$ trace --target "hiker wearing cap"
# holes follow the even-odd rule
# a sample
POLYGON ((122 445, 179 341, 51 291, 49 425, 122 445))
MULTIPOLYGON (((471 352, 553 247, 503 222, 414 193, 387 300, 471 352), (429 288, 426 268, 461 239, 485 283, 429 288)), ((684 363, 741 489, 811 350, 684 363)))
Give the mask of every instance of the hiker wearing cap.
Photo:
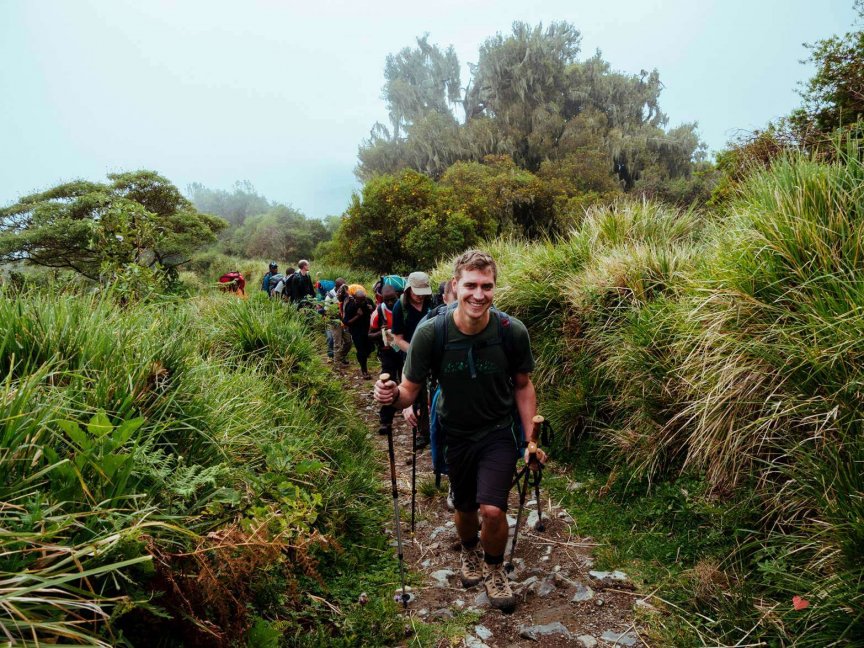
POLYGON ((269 262, 268 271, 264 276, 262 281, 261 290, 267 293, 269 297, 270 291, 270 279, 278 273, 278 266, 276 261, 269 262))
MULTIPOLYGON (((405 357, 418 324, 426 315, 432 307, 432 293, 429 276, 426 272, 416 271, 409 274, 405 290, 393 309, 393 332, 396 343, 405 357)), ((403 410, 403 416, 410 425, 417 428, 419 433, 417 444, 419 448, 425 447, 429 443, 428 424, 428 391, 424 388, 414 403, 403 410)))
MULTIPOLYGON (((446 457, 454 498, 455 524, 461 543, 461 580, 467 588, 483 581, 491 606, 510 609, 516 602, 502 562, 509 534, 506 513, 519 445, 514 423, 520 422, 530 442, 538 442, 532 420, 536 412, 536 395, 530 377, 534 364, 527 329, 518 320, 492 308, 498 271, 493 258, 484 252, 472 249, 456 259, 453 281, 457 305, 421 324, 414 333, 400 384, 378 381, 373 394, 377 402, 403 408, 414 402, 430 373, 437 377, 441 390, 436 411, 447 437, 446 457)), ((542 464, 548 457, 537 448, 536 457, 542 464)))
POLYGON ((344 321, 349 331, 355 347, 358 362, 360 366, 361 375, 365 379, 371 379, 367 366, 367 360, 372 351, 372 343, 369 337, 370 320, 374 309, 372 301, 367 297, 365 289, 361 288, 355 291, 353 295, 346 300, 344 308, 344 321))

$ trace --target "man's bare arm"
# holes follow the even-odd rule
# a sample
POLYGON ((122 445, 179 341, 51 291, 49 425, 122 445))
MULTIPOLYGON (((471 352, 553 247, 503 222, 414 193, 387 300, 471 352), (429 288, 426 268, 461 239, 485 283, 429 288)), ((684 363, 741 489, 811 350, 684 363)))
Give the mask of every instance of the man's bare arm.
POLYGON ((531 438, 533 427, 533 418, 536 414, 536 393, 529 374, 525 373, 518 373, 514 375, 514 396, 516 405, 523 428, 525 430, 527 442, 540 440, 531 438))

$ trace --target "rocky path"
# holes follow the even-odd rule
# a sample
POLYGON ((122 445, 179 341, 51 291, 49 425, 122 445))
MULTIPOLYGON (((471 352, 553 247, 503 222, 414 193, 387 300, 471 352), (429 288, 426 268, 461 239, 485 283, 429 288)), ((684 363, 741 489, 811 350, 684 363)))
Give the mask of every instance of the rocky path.
MULTIPOLYGON (((428 448, 417 455, 416 533, 410 533, 412 437, 410 429, 398 415, 393 428, 406 569, 423 576, 423 585, 411 589, 414 597, 408 608, 408 614, 427 623, 445 623, 462 612, 474 612, 480 620, 470 624, 462 640, 442 639, 433 645, 500 648, 528 647, 542 644, 544 648, 575 647, 649 646, 634 621, 634 607, 649 605, 635 591, 625 573, 594 571, 591 538, 580 537, 569 514, 556 505, 541 486, 542 517, 546 527, 542 532, 535 529, 539 511, 533 493, 528 494, 510 578, 519 603, 509 614, 490 607, 482 584, 466 590, 459 581, 459 545, 452 518, 446 504, 446 475, 442 480, 445 492, 426 495, 418 491, 422 484, 429 493, 434 480, 428 448)), ((337 372, 354 395, 357 406, 367 422, 373 442, 380 451, 382 480, 391 491, 386 437, 378 435, 378 408, 372 397, 372 382, 362 380, 352 366, 337 372)), ((518 506, 516 488, 511 493, 509 517, 512 538, 518 506)), ((510 544, 504 558, 510 558, 510 544)), ((405 645, 417 645, 407 638, 405 645)))

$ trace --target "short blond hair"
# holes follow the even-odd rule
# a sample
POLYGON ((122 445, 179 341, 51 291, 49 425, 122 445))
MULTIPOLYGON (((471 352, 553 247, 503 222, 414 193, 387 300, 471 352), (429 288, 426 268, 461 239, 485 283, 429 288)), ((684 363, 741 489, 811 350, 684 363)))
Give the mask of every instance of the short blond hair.
POLYGON ((463 270, 476 270, 483 271, 491 267, 495 281, 497 282, 497 266, 492 256, 487 253, 480 250, 473 249, 465 252, 456 259, 454 266, 454 278, 458 281, 461 277, 463 270))

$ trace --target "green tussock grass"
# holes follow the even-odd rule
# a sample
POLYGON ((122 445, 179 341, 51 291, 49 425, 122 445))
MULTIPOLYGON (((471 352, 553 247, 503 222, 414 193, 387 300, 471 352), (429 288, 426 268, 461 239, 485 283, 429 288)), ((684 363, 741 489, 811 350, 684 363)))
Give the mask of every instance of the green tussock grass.
MULTIPOLYGON (((662 645, 736 645, 739 641, 781 646, 852 646, 864 641, 861 501, 864 489, 861 481, 864 359, 864 163, 854 142, 827 161, 790 156, 752 174, 723 212, 681 210, 649 202, 626 202, 591 208, 569 236, 554 242, 495 241, 486 246, 500 264, 496 304, 528 325, 537 362, 540 411, 555 425, 554 456, 567 461, 573 479, 590 483, 584 495, 568 496, 586 532, 605 541, 598 555, 605 566, 631 565, 646 587, 668 591, 670 621, 648 621, 662 645), (800 611, 793 608, 792 596, 805 597, 811 604, 800 611)), ((447 275, 451 268, 443 264, 435 274, 447 275)))
MULTIPOLYGON (((343 392, 320 362, 311 331, 302 315, 257 296, 243 300, 224 295, 118 306, 110 295, 28 292, 0 300, 0 452, 0 598, 2 632, 25 646, 59 641, 76 645, 178 645, 206 640, 215 646, 244 641, 248 628, 279 627, 286 638, 311 624, 309 610, 329 599, 340 605, 360 595, 345 584, 331 588, 321 575, 353 575, 355 587, 366 586, 373 601, 387 596, 383 581, 395 579, 395 563, 381 532, 387 504, 378 494, 374 460, 368 450, 365 427, 355 421, 343 392), (303 583, 314 583, 318 600, 305 595, 303 583), (356 578, 373 566, 378 577, 356 578)), ((318 616, 314 631, 337 638, 350 631, 348 622, 328 622, 318 616)), ((383 607, 377 617, 384 637, 394 611, 383 607)))

